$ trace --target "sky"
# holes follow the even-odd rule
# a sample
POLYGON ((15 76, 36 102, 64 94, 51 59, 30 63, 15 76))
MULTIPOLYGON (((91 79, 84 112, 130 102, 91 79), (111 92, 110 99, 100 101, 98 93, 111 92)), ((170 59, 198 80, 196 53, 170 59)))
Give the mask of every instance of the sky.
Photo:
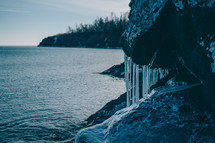
POLYGON ((38 45, 44 37, 55 35, 59 33, 64 33, 67 31, 68 25, 75 29, 75 25, 81 23, 85 24, 92 23, 98 16, 103 17, 110 16, 110 13, 113 12, 119 15, 120 13, 129 11, 130 8, 128 6, 130 0, 0 0, 0 45, 38 45))

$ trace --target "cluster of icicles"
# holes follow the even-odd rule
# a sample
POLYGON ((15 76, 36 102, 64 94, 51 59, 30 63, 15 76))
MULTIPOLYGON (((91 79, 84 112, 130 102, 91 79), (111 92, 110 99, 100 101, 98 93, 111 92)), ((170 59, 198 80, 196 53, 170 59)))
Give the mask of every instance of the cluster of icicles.
POLYGON ((151 68, 151 64, 147 65, 139 65, 133 62, 131 57, 127 57, 125 54, 125 77, 126 83, 127 101, 127 106, 138 103, 141 98, 147 98, 149 95, 151 91, 150 88, 153 84, 154 85, 161 79, 168 75, 168 73, 169 73, 167 69, 155 68, 151 68))

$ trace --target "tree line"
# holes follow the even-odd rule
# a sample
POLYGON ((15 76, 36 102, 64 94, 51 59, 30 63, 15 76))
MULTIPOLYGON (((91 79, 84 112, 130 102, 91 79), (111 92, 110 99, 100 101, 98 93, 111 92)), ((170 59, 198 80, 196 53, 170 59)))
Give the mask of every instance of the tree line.
POLYGON ((100 17, 97 17, 92 24, 80 24, 75 27, 77 28, 72 29, 69 25, 67 32, 65 33, 52 36, 45 38, 40 42, 39 46, 43 46, 48 47, 48 46, 55 47, 85 47, 106 48, 113 48, 122 47, 122 43, 121 36, 125 29, 128 22, 128 12, 121 14, 118 18, 113 12, 108 18, 108 16, 104 18, 100 17))

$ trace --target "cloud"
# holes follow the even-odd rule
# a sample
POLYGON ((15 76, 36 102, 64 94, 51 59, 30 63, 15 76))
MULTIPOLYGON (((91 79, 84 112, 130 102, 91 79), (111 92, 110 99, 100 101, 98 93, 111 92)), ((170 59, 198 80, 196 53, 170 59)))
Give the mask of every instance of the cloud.
POLYGON ((38 43, 43 37, 56 34, 64 31, 68 25, 76 26, 74 24, 85 23, 91 23, 97 16, 102 17, 108 16, 112 12, 116 13, 117 16, 121 12, 125 12, 129 10, 128 4, 130 0, 0 0, 0 15, 1 19, 0 26, 0 44, 17 44, 22 45, 30 43, 38 43), (10 38, 12 34, 15 38, 10 38), (34 40, 38 38, 40 40, 34 40))
POLYGON ((67 13, 80 15, 87 16, 103 16, 109 14, 110 12, 114 12, 118 15, 121 12, 125 12, 129 10, 128 5, 128 4, 130 0, 8 0, 6 1, 2 1, 0 4, 0 12, 22 13, 36 12, 40 11, 47 12, 45 11, 60 12, 65 12, 67 13))
POLYGON ((30 13, 30 11, 22 10, 24 9, 12 8, 3 8, 5 9, 0 9, 0 12, 4 12, 15 13, 30 13))
POLYGON ((92 15, 104 13, 106 14, 112 12, 118 13, 128 11, 128 4, 130 0, 21 0, 24 2, 29 3, 29 2, 34 5, 34 4, 38 4, 43 6, 43 7, 45 6, 50 9, 55 9, 56 11, 75 12, 84 15, 92 15))

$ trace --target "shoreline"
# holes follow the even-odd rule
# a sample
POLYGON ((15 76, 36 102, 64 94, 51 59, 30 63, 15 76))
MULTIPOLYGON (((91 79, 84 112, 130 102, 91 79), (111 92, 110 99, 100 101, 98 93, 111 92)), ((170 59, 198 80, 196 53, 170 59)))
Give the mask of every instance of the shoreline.
POLYGON ((116 50, 122 50, 122 47, 110 47, 106 48, 108 47, 104 48, 106 47, 101 48, 91 47, 69 47, 61 46, 63 47, 59 46, 36 46, 34 47, 41 48, 71 48, 84 49, 109 49, 113 50, 111 49, 116 50))

